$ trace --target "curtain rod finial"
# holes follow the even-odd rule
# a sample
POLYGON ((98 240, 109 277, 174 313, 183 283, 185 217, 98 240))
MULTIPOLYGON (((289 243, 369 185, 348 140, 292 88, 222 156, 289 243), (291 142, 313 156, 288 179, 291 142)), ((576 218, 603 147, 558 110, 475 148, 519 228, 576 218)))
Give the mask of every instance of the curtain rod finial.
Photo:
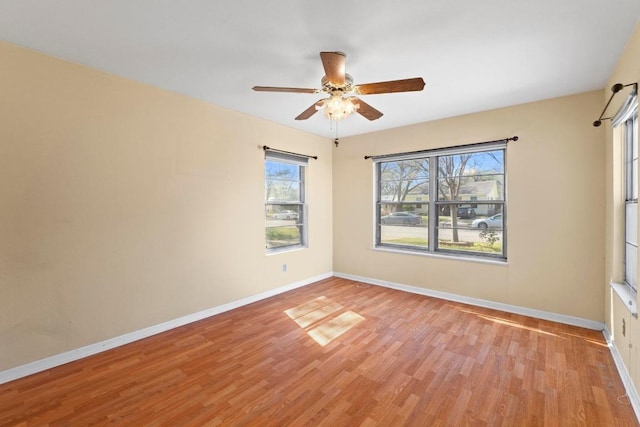
POLYGON ((599 120, 597 120, 593 122, 593 126, 596 127, 597 127, 601 126, 602 122, 599 120))
POLYGON ((617 83, 613 85, 611 89, 613 93, 616 93, 623 89, 624 85, 620 83, 617 83))

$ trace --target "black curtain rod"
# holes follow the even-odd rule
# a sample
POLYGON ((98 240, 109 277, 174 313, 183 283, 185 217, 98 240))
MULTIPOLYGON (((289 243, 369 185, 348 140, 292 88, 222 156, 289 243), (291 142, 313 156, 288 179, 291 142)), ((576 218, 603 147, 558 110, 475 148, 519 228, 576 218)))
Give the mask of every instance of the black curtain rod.
POLYGON ((316 156, 314 156, 297 153, 288 151, 281 150, 272 148, 268 146, 263 146, 263 150, 266 151, 272 151, 285 154, 288 154, 301 157, 311 158, 316 160, 319 158, 316 156))
POLYGON ((449 150, 459 148, 466 148, 481 145, 493 143, 507 142, 512 141, 518 141, 519 137, 517 136, 512 136, 504 139, 489 141, 473 143, 441 148, 421 150, 399 153, 390 154, 382 155, 370 155, 364 156, 364 159, 379 158, 383 158, 401 156, 427 153, 431 153, 441 151, 449 150))
POLYGON ((613 117, 608 117, 602 118, 606 111, 615 95, 625 87, 632 86, 636 87, 635 88, 636 93, 638 88, 638 83, 632 83, 624 85, 620 83, 615 83, 611 89, 612 93, 601 114, 598 120, 594 121, 593 124, 594 127, 598 127, 602 124, 602 120, 611 120, 613 117))

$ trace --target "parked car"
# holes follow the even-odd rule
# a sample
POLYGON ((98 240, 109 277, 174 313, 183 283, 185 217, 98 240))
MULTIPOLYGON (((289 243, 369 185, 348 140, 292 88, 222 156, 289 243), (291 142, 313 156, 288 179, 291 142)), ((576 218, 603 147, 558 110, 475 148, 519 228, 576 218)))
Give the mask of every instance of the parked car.
POLYGON ((485 229, 490 228, 503 228, 503 224, 502 213, 486 218, 477 219, 472 222, 471 226, 475 228, 485 229))
POLYGON ((472 207, 463 206, 459 206, 457 209, 457 217, 461 218, 466 219, 474 218, 476 215, 475 209, 472 207))
POLYGON ((422 223, 422 217, 418 215, 408 212, 395 212, 381 218, 381 224, 386 225, 400 225, 398 224, 407 225, 416 225, 422 223))
POLYGON ((294 219, 298 219, 298 213, 294 211, 290 210, 284 210, 277 213, 272 218, 279 219, 289 220, 294 219))

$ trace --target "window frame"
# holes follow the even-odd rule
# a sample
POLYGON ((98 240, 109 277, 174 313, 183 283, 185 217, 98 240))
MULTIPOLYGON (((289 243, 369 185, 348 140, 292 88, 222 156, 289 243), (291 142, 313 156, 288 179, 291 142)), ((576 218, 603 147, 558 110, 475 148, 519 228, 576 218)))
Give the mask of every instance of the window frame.
MULTIPOLYGON (((413 254, 427 254, 459 258, 481 259, 507 262, 507 158, 506 141, 488 142, 468 146, 450 147, 392 155, 372 157, 374 164, 374 249, 398 251, 413 254), (441 177, 438 166, 440 158, 459 155, 485 153, 502 151, 502 172, 497 171, 493 174, 502 178, 501 198, 482 200, 442 200, 439 193, 438 181, 441 177), (438 209, 454 206, 485 206, 488 211, 493 204, 496 214, 502 214, 501 242, 502 248, 500 253, 483 252, 470 250, 453 249, 444 247, 437 237, 443 228, 439 221, 438 209), (428 200, 412 201, 395 201, 383 200, 383 185, 390 180, 383 180, 382 163, 397 162, 410 160, 428 160, 428 200), (428 217, 426 234, 427 242, 424 246, 405 245, 394 243, 386 243, 382 241, 382 218, 383 206, 390 206, 395 204, 399 206, 406 205, 428 205, 428 217)), ((465 229, 472 229, 470 223, 465 229)), ((462 176, 468 176, 463 170, 462 176)), ((456 227, 458 231, 464 227, 456 227)), ((479 234, 482 229, 478 228, 479 234)))
POLYGON ((265 250, 267 254, 306 248, 308 247, 308 241, 307 237, 308 229, 308 219, 307 192, 306 185, 307 177, 308 159, 305 157, 270 151, 265 151, 265 173, 264 177, 265 181, 264 207, 265 229, 265 250), (270 199, 267 189, 268 183, 270 178, 268 174, 269 163, 281 164, 288 166, 296 166, 298 171, 298 179, 288 180, 297 183, 297 188, 298 198, 294 200, 276 199, 270 199), (275 228, 292 228, 294 227, 298 228, 298 240, 294 243, 275 246, 269 246, 268 230, 275 228), (290 224, 270 225, 268 220, 273 219, 273 207, 278 205, 281 209, 291 207, 297 214, 297 218, 295 224, 290 224))
POLYGON ((633 294, 637 296, 638 286, 637 279, 638 265, 637 257, 638 251, 638 227, 637 223, 638 217, 638 150, 638 111, 636 102, 635 109, 631 111, 631 116, 620 123, 624 126, 622 133, 624 141, 624 162, 625 178, 623 183, 625 199, 624 202, 624 243, 623 241, 624 262, 623 267, 624 283, 630 290, 633 294), (635 247, 635 262, 629 262, 629 247, 635 247), (629 223, 629 212, 631 208, 635 211, 631 218, 636 224, 630 228, 629 223))

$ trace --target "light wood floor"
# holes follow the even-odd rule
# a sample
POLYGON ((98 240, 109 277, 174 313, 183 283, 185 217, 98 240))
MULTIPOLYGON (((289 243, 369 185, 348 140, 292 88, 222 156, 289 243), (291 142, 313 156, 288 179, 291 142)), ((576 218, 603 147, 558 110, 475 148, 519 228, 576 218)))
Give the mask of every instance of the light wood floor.
POLYGON ((133 425, 316 426, 395 426, 402 425, 429 426, 509 426, 638 425, 601 333, 521 316, 459 304, 345 280, 333 278, 312 285, 4 385, 0 385, 0 425, 133 425))

